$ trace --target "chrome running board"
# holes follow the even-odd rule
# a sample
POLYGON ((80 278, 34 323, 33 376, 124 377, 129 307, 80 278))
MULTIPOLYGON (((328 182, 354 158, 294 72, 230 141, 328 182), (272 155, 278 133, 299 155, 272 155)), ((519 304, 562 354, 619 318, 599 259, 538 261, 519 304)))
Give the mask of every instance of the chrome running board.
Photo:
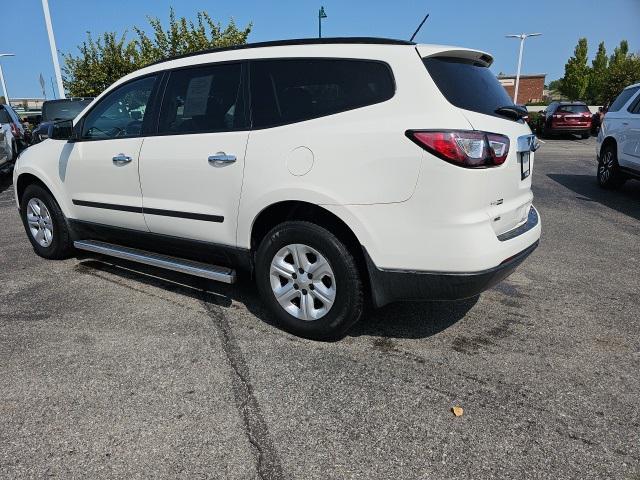
POLYGON ((81 240, 79 241, 74 241, 74 247, 78 249, 105 255, 165 269, 209 279, 230 284, 235 282, 236 278, 236 272, 232 269, 154 253, 98 241, 88 240, 81 240))

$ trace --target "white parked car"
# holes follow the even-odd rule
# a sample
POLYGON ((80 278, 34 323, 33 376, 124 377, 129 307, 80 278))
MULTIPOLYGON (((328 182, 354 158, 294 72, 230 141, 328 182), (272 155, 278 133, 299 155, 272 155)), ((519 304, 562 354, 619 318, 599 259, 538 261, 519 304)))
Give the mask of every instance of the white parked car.
POLYGON ((510 274, 537 246, 542 226, 532 202, 531 179, 536 139, 522 118, 523 110, 513 104, 489 68, 493 57, 481 51, 380 39, 345 38, 262 43, 193 54, 153 64, 121 79, 88 106, 74 121, 55 125, 52 137, 21 154, 14 172, 15 192, 29 240, 38 255, 54 259, 71 255, 73 247, 232 283, 238 270, 252 273, 265 302, 282 326, 298 335, 320 339, 338 338, 361 317, 366 300, 380 306, 398 300, 449 300, 475 296, 510 274))
POLYGON ((626 87, 611 105, 606 114, 597 138, 596 151, 598 162, 597 178, 600 186, 610 189, 620 187, 626 180, 631 178, 640 179, 640 83, 626 87))
POLYGON ((13 134, 9 125, 0 124, 0 173, 8 167, 14 160, 14 152, 13 148, 14 142, 13 134))

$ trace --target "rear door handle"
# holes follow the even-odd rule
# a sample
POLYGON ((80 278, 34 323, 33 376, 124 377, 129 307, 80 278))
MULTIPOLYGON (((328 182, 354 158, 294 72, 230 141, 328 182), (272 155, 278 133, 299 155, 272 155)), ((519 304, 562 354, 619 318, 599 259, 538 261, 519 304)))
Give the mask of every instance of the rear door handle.
POLYGON ((218 167, 222 166, 236 162, 236 156, 232 155, 228 155, 224 152, 217 152, 216 154, 208 157, 208 162, 212 165, 218 167))
POLYGON ((117 165, 122 165, 130 163, 132 160, 132 158, 122 153, 120 153, 112 158, 113 163, 117 165))

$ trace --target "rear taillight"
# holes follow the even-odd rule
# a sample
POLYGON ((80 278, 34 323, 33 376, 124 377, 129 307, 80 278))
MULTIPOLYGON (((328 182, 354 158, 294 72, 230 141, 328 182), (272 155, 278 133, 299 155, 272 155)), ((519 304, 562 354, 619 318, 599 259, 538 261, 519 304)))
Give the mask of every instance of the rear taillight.
POLYGON ((408 130, 405 135, 418 145, 441 159, 466 168, 483 168, 497 166, 503 164, 507 157, 509 149, 509 138, 503 135, 479 131, 454 131, 408 130))
POLYGON ((19 138, 21 137, 21 133, 19 129, 15 123, 11 123, 10 126, 12 133, 15 138, 19 138))

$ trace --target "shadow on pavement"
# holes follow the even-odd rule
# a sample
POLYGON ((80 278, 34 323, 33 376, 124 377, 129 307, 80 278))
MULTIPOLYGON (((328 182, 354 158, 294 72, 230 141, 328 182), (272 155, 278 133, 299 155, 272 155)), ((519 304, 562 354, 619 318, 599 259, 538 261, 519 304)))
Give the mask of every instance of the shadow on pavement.
MULTIPOLYGON (((237 284, 229 285, 110 257, 91 257, 80 254, 76 257, 81 261, 76 267, 79 272, 103 277, 99 272, 105 272, 117 278, 109 280, 127 288, 142 291, 129 283, 120 280, 131 280, 142 285, 148 285, 224 308, 230 308, 233 301, 241 302, 258 319, 270 325, 275 325, 268 312, 263 306, 253 282, 247 278, 239 277, 237 284)), ((380 309, 371 309, 366 312, 364 318, 347 333, 348 337, 369 336, 399 338, 424 338, 438 333, 462 319, 477 302, 479 297, 455 302, 418 302, 393 304, 380 309)))
POLYGON ((6 190, 11 187, 12 183, 12 174, 10 170, 9 172, 2 174, 0 174, 0 193, 4 192, 6 190))
POLYGON ((640 220, 640 182, 632 180, 629 181, 618 190, 605 190, 599 187, 596 179, 594 175, 554 174, 546 175, 551 179, 580 195, 583 200, 594 201, 606 206, 637 220, 640 220))

